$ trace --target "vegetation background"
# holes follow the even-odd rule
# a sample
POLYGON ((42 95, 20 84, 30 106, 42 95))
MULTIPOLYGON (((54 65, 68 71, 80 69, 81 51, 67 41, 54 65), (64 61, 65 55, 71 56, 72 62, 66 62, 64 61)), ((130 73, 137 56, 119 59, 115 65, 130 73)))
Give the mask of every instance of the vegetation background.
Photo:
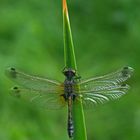
MULTIPOLYGON (((44 111, 37 108, 37 107, 14 98, 9 95, 9 90, 14 84, 4 74, 5 68, 9 66, 13 66, 28 73, 56 79, 63 81, 64 77, 61 72, 62 68, 64 67, 63 52, 62 9, 61 0, 52 1, 52 0, 1 0, 0 3, 0 140, 68 140, 66 129, 67 113, 66 109, 55 111, 44 111)), ((135 71, 134 75, 128 82, 132 87, 128 94, 118 101, 111 102, 101 106, 96 107, 91 110, 85 111, 86 123, 88 135, 88 140, 136 140, 140 139, 140 71, 140 11, 140 0, 119 0, 115 1, 111 0, 87 0, 68 0, 70 18, 72 28, 79 73, 83 78, 105 74, 127 65, 133 67, 135 71)))

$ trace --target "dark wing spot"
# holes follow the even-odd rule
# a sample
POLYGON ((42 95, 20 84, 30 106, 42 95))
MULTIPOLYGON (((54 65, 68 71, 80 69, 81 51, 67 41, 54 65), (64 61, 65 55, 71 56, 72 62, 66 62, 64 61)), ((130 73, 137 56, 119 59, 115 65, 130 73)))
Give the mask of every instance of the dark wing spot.
POLYGON ((10 67, 11 71, 15 71, 15 68, 11 68, 10 67))
POLYGON ((123 84, 120 86, 124 87, 128 85, 127 84, 123 84))
POLYGON ((127 90, 131 87, 128 85, 123 83, 121 86, 121 89, 127 90))
POLYGON ((129 78, 132 74, 134 70, 133 68, 129 67, 124 67, 122 71, 122 76, 124 77, 128 77, 129 78))
POLYGON ((12 89, 12 93, 11 94, 16 97, 19 98, 21 97, 20 93, 20 89, 17 87, 13 87, 12 89))
POLYGON ((15 68, 11 68, 10 67, 9 72, 11 78, 16 78, 16 75, 17 73, 15 68))
POLYGON ((122 69, 126 69, 126 70, 130 68, 127 66, 126 66, 122 69))

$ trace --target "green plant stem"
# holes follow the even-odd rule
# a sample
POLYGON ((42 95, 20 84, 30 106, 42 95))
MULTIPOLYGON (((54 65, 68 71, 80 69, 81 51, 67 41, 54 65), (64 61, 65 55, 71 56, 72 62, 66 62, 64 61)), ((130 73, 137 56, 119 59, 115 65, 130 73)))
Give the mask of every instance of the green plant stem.
MULTIPOLYGON (((71 68, 77 71, 77 67, 76 62, 74 48, 72 36, 70 24, 68 13, 67 3, 66 0, 63 0, 63 25, 64 41, 64 55, 65 67, 67 68, 71 68)), ((73 140, 87 140, 86 131, 84 115, 82 103, 81 101, 74 103, 73 106, 73 112, 74 128, 74 135, 73 140)))
POLYGON ((67 8, 66 2, 64 2, 66 0, 63 0, 63 7, 64 7, 63 12, 63 23, 64 39, 64 54, 65 66, 69 68, 76 69, 77 71, 77 68, 75 56, 73 41, 72 36, 70 25, 68 13, 67 8))

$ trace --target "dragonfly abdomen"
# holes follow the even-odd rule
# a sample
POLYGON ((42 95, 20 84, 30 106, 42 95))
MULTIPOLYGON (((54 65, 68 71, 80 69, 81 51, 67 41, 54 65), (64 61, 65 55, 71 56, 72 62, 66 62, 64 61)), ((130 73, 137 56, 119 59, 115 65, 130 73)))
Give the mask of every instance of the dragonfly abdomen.
POLYGON ((68 134, 70 138, 72 138, 74 133, 74 126, 72 118, 69 117, 68 122, 68 129, 67 127, 68 131, 68 134))
POLYGON ((69 97, 68 98, 68 127, 67 127, 69 138, 73 138, 74 130, 74 126, 72 113, 73 101, 73 97, 71 96, 69 97))

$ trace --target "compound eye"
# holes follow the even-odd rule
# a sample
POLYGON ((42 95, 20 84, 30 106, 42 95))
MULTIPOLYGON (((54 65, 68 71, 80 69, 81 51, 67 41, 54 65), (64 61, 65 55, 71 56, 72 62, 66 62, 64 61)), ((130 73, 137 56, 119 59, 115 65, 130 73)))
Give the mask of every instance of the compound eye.
POLYGON ((64 72, 63 70, 63 73, 66 77, 68 75, 68 71, 66 69, 64 72))
POLYGON ((63 74, 68 77, 72 77, 76 75, 76 71, 72 69, 68 68, 66 68, 63 70, 63 74))
POLYGON ((76 73, 73 69, 71 72, 72 77, 73 76, 77 75, 76 74, 76 73))

